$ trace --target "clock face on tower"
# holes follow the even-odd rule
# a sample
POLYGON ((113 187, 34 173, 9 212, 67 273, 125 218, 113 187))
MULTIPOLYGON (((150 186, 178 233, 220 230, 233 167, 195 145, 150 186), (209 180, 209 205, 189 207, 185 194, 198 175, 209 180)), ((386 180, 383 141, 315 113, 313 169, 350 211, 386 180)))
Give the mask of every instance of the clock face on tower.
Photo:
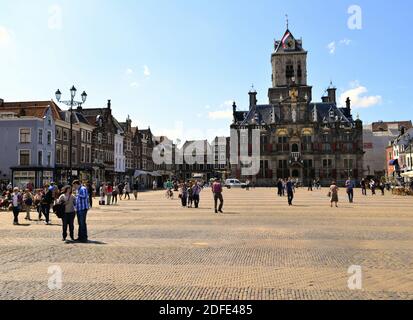
POLYGON ((287 48, 290 49, 295 49, 295 42, 293 38, 291 38, 287 40, 286 45, 287 43, 287 48))

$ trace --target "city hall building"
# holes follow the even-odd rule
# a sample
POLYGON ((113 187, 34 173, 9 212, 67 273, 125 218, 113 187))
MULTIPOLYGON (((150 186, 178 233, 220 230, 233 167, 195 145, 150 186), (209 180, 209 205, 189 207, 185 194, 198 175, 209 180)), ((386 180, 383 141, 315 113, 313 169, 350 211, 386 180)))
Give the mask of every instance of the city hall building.
MULTIPOLYGON (((253 90, 249 92, 250 100, 249 110, 240 112, 234 102, 233 109, 233 123, 230 128, 236 131, 239 136, 242 129, 247 130, 250 136, 249 143, 249 152, 252 152, 251 137, 252 130, 257 129, 261 132, 261 148, 260 171, 256 176, 248 177, 242 176, 241 163, 231 166, 232 175, 237 178, 250 180, 257 185, 273 185, 277 179, 290 177, 298 179, 301 183, 306 184, 315 179, 319 179, 323 184, 328 185, 333 180, 345 180, 350 176, 356 180, 360 180, 363 174, 363 123, 358 119, 354 119, 351 108, 351 102, 348 98, 345 106, 339 106, 336 97, 336 90, 331 84, 321 102, 312 102, 312 87, 307 84, 307 52, 303 47, 302 41, 295 38, 287 28, 282 40, 275 42, 275 49, 271 56, 272 72, 272 86, 268 91, 269 104, 257 105, 257 92, 253 90)), ((243 137, 238 137, 241 142, 243 137)))

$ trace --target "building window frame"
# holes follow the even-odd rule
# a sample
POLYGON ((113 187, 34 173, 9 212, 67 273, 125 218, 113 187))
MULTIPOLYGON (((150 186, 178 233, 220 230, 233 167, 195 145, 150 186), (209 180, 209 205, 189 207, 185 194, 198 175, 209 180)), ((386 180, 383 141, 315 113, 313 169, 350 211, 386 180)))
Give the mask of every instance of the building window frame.
POLYGON ((32 141, 31 136, 32 132, 31 128, 19 128, 19 143, 22 144, 30 144, 32 141), (22 131, 27 131, 23 134, 22 135, 22 131), (27 132, 28 130, 28 134, 27 132), (24 140, 23 138, 24 136, 24 140))

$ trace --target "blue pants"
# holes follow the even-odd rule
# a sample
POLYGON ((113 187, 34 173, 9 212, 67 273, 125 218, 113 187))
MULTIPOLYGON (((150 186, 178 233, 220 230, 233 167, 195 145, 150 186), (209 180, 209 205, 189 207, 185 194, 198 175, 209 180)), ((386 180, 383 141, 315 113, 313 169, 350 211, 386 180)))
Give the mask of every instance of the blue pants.
POLYGON ((77 216, 79 227, 78 237, 79 241, 86 241, 88 240, 87 227, 86 219, 87 217, 87 210, 77 211, 77 216))

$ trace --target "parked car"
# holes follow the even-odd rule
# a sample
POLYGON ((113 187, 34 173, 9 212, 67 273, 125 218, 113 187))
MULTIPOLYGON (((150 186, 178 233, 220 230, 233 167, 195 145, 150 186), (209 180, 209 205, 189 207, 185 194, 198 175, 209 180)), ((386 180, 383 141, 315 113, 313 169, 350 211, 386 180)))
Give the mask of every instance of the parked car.
POLYGON ((225 182, 225 187, 229 188, 227 189, 236 188, 246 188, 246 183, 242 183, 237 179, 227 179, 225 182))

